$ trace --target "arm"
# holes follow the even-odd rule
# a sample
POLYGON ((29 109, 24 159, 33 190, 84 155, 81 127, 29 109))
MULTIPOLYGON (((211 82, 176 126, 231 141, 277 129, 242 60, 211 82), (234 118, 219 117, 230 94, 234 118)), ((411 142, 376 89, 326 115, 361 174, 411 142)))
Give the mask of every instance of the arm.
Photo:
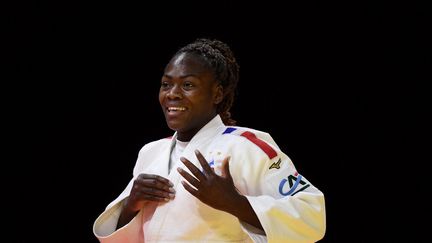
POLYGON ((138 214, 139 210, 136 211, 131 209, 131 207, 126 206, 128 203, 128 198, 126 198, 122 207, 120 215, 117 223, 116 230, 122 227, 127 224, 138 214))
POLYGON ((235 216, 241 221, 245 222, 263 231, 263 227, 257 215, 248 200, 247 197, 240 194, 238 194, 238 199, 232 199, 232 201, 236 203, 234 204, 229 204, 227 208, 223 211, 227 212, 235 216))
POLYGON ((159 157, 158 151, 165 149, 169 149, 170 143, 164 139, 149 143, 142 147, 139 152, 138 157, 133 169, 133 177, 129 182, 127 186, 119 196, 107 206, 103 213, 98 217, 94 223, 93 228, 94 235, 98 238, 100 242, 107 243, 141 243, 144 241, 143 237, 143 220, 146 215, 144 214, 145 210, 140 210, 144 207, 149 207, 158 203, 146 203, 146 202, 165 200, 173 197, 173 190, 170 182, 166 179, 155 175, 143 174, 143 172, 148 170, 159 157))
POLYGON ((291 160, 283 153, 279 150, 275 149, 277 155, 270 160, 268 156, 264 156, 249 150, 244 158, 236 158, 240 161, 248 161, 249 168, 245 168, 245 162, 233 164, 233 178, 238 178, 238 188, 245 194, 261 223, 268 241, 273 241, 277 242, 289 239, 295 242, 314 242, 323 238, 325 233, 326 224, 324 195, 307 180, 297 172, 291 160), (245 170, 254 171, 257 173, 249 173, 243 174, 245 170))
POLYGON ((187 159, 181 157, 182 161, 194 176, 179 168, 179 173, 186 179, 182 183, 186 190, 203 202, 212 207, 229 213, 239 218, 243 228, 255 241, 282 242, 289 239, 293 242, 310 242, 317 241, 323 238, 325 231, 325 211, 323 194, 298 173, 288 157, 278 150, 276 160, 270 160, 258 152, 253 150, 246 153, 247 157, 237 158, 243 163, 235 163, 232 178, 228 164, 229 158, 225 158, 221 177, 215 174, 201 154, 197 150, 196 155, 203 169, 203 173, 187 159), (233 183, 233 177, 237 179, 237 183, 233 183), (281 163, 278 162, 277 158, 281 158, 281 163), (256 229, 252 228, 248 225, 253 225, 256 229), (262 228, 264 232, 257 230, 262 228), (270 167, 275 164, 275 168, 270 167), (234 185, 238 187, 238 191, 234 185))
POLYGON ((100 242, 107 243, 127 242, 140 243, 143 241, 142 236, 142 225, 140 213, 147 202, 158 202, 171 200, 174 196, 171 182, 164 178, 157 175, 140 174, 137 178, 131 181, 123 192, 118 198, 108 205, 107 209, 101 214, 95 222, 93 228, 94 233, 100 242))

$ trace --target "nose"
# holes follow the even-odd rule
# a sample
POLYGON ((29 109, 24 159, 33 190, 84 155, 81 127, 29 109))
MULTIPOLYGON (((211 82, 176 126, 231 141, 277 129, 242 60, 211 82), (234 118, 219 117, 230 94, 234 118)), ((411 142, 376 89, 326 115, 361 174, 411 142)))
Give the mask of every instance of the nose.
POLYGON ((183 97, 181 92, 181 88, 177 85, 175 85, 168 91, 167 96, 170 99, 181 99, 183 97))

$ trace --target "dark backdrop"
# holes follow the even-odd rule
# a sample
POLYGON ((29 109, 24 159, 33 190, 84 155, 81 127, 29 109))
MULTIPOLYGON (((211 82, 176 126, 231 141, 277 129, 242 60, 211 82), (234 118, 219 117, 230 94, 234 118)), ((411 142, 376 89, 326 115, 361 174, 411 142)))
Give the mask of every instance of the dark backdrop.
POLYGON ((424 186, 427 174, 424 166, 429 158, 422 153, 427 147, 426 122, 430 92, 426 88, 430 75, 430 13, 424 6, 380 3, 358 4, 312 2, 279 4, 211 2, 179 3, 150 4, 106 3, 65 3, 57 1, 13 6, 6 16, 10 28, 6 29, 7 48, 12 54, 5 67, 12 72, 12 78, 5 81, 5 131, 12 136, 8 143, 14 145, 5 164, 7 214, 12 216, 12 242, 98 242, 92 233, 92 224, 107 204, 117 196, 129 181, 138 151, 145 143, 172 134, 166 126, 157 99, 160 78, 165 64, 178 48, 198 37, 220 38, 231 46, 241 67, 239 90, 232 112, 239 125, 268 131, 291 158, 299 171, 325 193, 327 206, 327 232, 323 242, 372 242, 409 237, 411 242, 419 242, 426 235, 425 226, 418 222, 427 212, 424 186))

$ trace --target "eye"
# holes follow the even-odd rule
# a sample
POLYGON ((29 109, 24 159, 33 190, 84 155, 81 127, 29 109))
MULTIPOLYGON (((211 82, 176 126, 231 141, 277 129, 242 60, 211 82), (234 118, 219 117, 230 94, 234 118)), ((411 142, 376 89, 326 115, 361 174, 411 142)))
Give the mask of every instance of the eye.
POLYGON ((166 89, 170 87, 170 86, 169 82, 165 81, 162 81, 161 83, 161 87, 162 89, 166 89))
POLYGON ((194 86, 195 85, 191 82, 187 81, 183 83, 183 88, 187 90, 192 89, 194 86))

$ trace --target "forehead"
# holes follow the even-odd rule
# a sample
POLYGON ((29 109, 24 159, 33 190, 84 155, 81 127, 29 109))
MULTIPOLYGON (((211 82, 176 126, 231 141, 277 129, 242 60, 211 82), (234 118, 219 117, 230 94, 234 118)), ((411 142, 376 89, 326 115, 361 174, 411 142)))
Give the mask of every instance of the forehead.
POLYGON ((212 72, 211 68, 203 57, 197 54, 187 53, 181 53, 181 54, 174 56, 168 64, 166 68, 165 69, 165 73, 168 73, 174 71, 181 72, 184 74, 192 74, 207 73, 212 72))

